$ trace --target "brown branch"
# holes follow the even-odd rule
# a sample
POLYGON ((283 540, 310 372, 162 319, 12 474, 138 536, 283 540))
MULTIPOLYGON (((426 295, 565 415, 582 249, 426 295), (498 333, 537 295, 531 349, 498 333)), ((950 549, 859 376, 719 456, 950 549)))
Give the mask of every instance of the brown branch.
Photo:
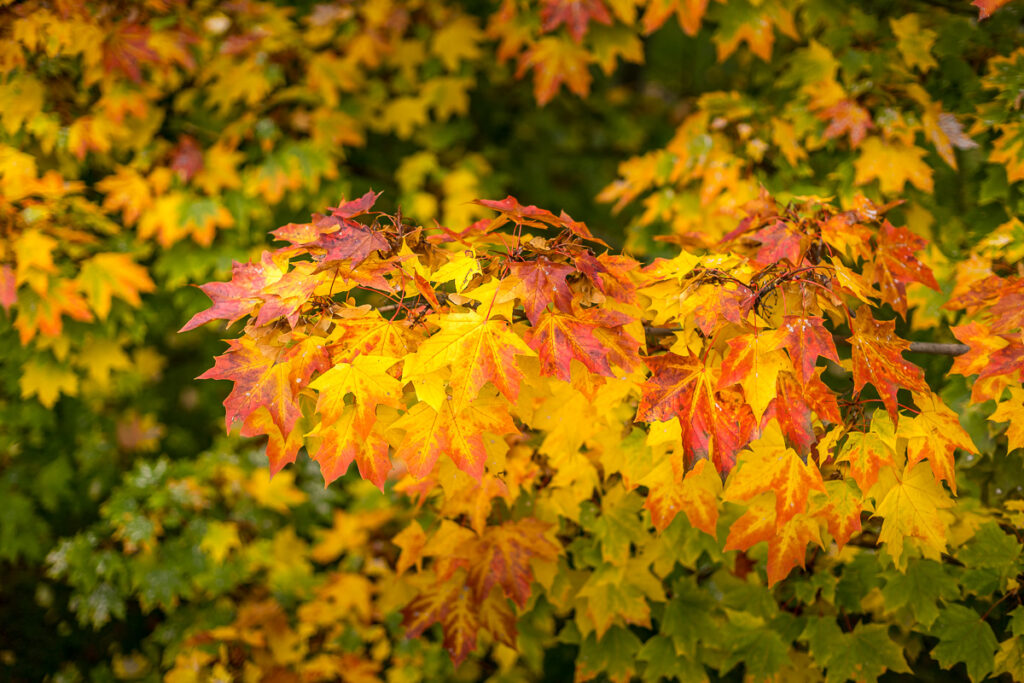
MULTIPOLYGON (((939 355, 959 356, 966 353, 971 349, 967 345, 956 343, 940 343, 915 341, 910 343, 909 351, 916 353, 939 355)), ((681 331, 681 328, 671 327, 645 326, 645 331, 649 341, 655 341, 681 331)))
POLYGON ((970 351, 970 347, 964 344, 954 343, 915 342, 910 343, 909 351, 916 353, 956 356, 962 355, 970 351))

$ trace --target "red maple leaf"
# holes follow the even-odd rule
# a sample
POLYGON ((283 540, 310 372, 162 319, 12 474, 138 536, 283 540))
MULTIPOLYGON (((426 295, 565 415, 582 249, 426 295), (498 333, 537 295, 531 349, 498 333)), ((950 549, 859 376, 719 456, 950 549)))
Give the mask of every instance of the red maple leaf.
POLYGON ((572 293, 567 286, 566 277, 577 270, 571 265, 553 262, 543 256, 534 261, 508 264, 512 274, 523 283, 517 290, 523 302, 525 313, 532 324, 536 325, 540 316, 550 303, 554 303, 557 308, 565 312, 572 312, 572 293))
POLYGON ((845 99, 818 113, 819 117, 830 122, 824 133, 824 139, 830 139, 847 134, 852 148, 858 147, 865 137, 868 130, 874 128, 870 113, 853 100, 845 99))
POLYGON ((522 206, 516 198, 509 195, 503 200, 475 200, 471 202, 500 212, 500 216, 492 220, 490 229, 494 230, 510 220, 518 225, 526 225, 544 229, 549 226, 559 226, 563 224, 561 220, 549 211, 533 205, 522 206))
POLYGON ((895 336, 895 321, 876 321, 867 306, 859 308, 853 322, 853 334, 851 338, 854 382, 854 391, 859 392, 869 382, 875 387, 882 399, 894 423, 898 420, 897 392, 901 388, 924 392, 927 388, 922 370, 902 358, 902 351, 909 349, 910 343, 895 336))
POLYGON ((637 351, 640 344, 622 328, 634 319, 624 313, 596 308, 589 308, 570 313, 544 311, 536 325, 526 332, 526 342, 539 354, 542 374, 557 377, 568 382, 571 378, 571 360, 576 359, 592 372, 605 376, 614 376, 613 365, 628 370, 638 365, 640 361, 637 351))
POLYGON ((824 326, 824 319, 816 316, 783 316, 782 323, 778 329, 786 334, 783 343, 792 361, 797 377, 802 381, 807 381, 813 376, 817 358, 822 357, 829 359, 838 364, 840 362, 832 335, 824 326))
POLYGON ((264 252, 260 263, 242 263, 234 262, 232 268, 232 279, 228 282, 214 282, 198 286, 211 300, 212 304, 209 308, 194 315, 178 332, 186 332, 212 320, 223 319, 228 321, 228 325, 253 312, 254 307, 264 302, 260 291, 269 283, 281 278, 281 272, 274 262, 270 252, 264 252))
POLYGON ((159 63, 160 55, 148 45, 150 28, 134 23, 115 22, 108 30, 107 37, 103 45, 103 65, 106 72, 119 71, 136 83, 141 84, 143 80, 140 66, 159 63))
POLYGON ((553 31, 564 23, 575 41, 579 43, 587 33, 589 22, 593 20, 606 25, 611 25, 612 19, 602 0, 545 0, 541 9, 542 31, 547 32, 553 31))

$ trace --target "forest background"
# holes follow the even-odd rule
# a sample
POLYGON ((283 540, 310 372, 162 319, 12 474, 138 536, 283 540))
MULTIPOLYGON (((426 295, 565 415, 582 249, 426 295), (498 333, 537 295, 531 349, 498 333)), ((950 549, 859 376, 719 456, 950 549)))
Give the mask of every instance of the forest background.
POLYGON ((1024 680, 1024 611, 1020 596, 1024 523, 1024 223, 1024 8, 1004 0, 837 3, 826 0, 585 0, 262 2, 0 0, 0 677, 16 681, 152 680, 187 681, 684 680, 1024 680))

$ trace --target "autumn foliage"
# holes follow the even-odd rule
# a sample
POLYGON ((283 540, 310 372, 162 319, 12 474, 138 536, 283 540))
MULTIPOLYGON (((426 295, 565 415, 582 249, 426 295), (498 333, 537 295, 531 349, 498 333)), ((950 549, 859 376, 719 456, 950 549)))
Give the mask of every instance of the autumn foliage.
POLYGON ((0 331, 6 351, 0 374, 0 613, 18 632, 0 653, 14 680, 322 681, 547 680, 875 680, 887 673, 939 680, 1024 680, 1024 312, 1024 128, 1021 8, 1008 1, 854 6, 814 0, 508 0, 478 3, 371 0, 333 3, 0 1, 0 331), (57 628, 59 657, 39 645, 57 628))

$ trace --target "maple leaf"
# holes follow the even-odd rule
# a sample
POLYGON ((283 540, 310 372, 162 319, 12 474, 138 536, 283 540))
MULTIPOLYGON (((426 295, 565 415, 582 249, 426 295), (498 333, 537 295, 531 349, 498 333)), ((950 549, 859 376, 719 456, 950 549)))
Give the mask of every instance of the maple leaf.
POLYGON ((1010 422, 1006 433, 1008 445, 1008 452, 1024 447, 1024 388, 1013 386, 1009 386, 1010 397, 997 403, 996 410, 989 416, 988 420, 994 422, 1010 422))
POLYGON ((499 212, 500 216, 489 223, 488 230, 494 230, 510 221, 517 225, 524 225, 544 229, 548 226, 557 226, 562 224, 562 220, 549 211, 537 207, 533 205, 521 205, 515 197, 508 195, 504 200, 474 200, 472 203, 487 207, 499 212))
POLYGON ((850 463, 850 474, 854 479, 862 493, 867 494, 878 480, 880 471, 883 467, 896 465, 896 436, 892 422, 886 413, 875 411, 869 432, 851 432, 836 461, 850 463))
POLYGON ((96 254, 83 263, 76 281, 79 287, 84 293, 91 307, 100 320, 105 320, 109 314, 113 296, 123 299, 136 308, 142 304, 140 294, 154 291, 156 287, 145 268, 135 263, 129 255, 120 253, 105 253, 96 254))
POLYGON ((786 357, 780 349, 785 337, 777 330, 762 330, 753 334, 742 335, 729 340, 730 351, 724 360, 718 386, 725 387, 738 383, 743 387, 745 399, 752 409, 755 419, 759 421, 767 408, 776 395, 776 382, 779 371, 788 369, 785 363, 786 357))
POLYGON ((1002 7, 1010 2, 1010 0, 972 0, 971 4, 979 9, 979 19, 983 20, 989 17, 1002 7))
POLYGON ((842 136, 844 133, 848 135, 851 148, 856 149, 874 126, 870 113, 854 101, 849 99, 845 99, 818 113, 819 117, 830 122, 822 136, 827 140, 842 136))
POLYGON ((769 542, 777 534, 777 526, 775 516, 776 505, 770 496, 762 495, 751 501, 746 510, 730 527, 723 549, 727 551, 734 550, 747 550, 757 543, 762 542, 769 542))
POLYGON ((937 484, 929 468, 922 463, 905 469, 900 479, 888 492, 877 506, 876 516, 884 518, 878 540, 886 544, 886 549, 898 568, 905 568, 907 560, 904 550, 905 539, 915 539, 921 541, 924 556, 937 560, 946 549, 948 526, 941 513, 943 509, 951 507, 953 503, 941 486, 937 484))
POLYGON ((650 0, 647 4, 641 22, 644 34, 651 34, 663 25, 673 12, 676 13, 680 25, 688 36, 692 37, 697 35, 708 4, 708 0, 650 0))
POLYGON ((451 401, 443 401, 438 411, 424 402, 418 403, 394 423, 390 428, 406 431, 396 451, 396 457, 405 461, 412 475, 419 478, 429 475, 441 454, 448 455, 460 470, 479 480, 483 474, 487 456, 484 433, 488 433, 500 436, 518 432, 508 412, 507 404, 497 399, 491 400, 479 398, 475 402, 467 405, 456 413, 451 401))
POLYGON ((628 274, 634 272, 639 264, 634 259, 624 256, 614 256, 606 254, 595 257, 586 250, 574 258, 577 269, 587 277, 599 291, 608 296, 624 303, 630 304, 635 301, 636 286, 628 274))
POLYGON ((435 372, 446 367, 451 367, 450 383, 456 405, 462 406, 475 399, 486 383, 491 382, 512 404, 517 400, 523 375, 515 357, 520 355, 531 356, 535 353, 504 321, 484 318, 478 311, 467 311, 445 315, 438 320, 439 330, 422 342, 414 354, 407 357, 402 376, 407 379, 435 372))
POLYGON ((265 434, 270 438, 268 445, 271 473, 276 473, 288 463, 293 461, 301 444, 301 436, 295 428, 301 412, 298 406, 297 393, 315 372, 323 371, 327 364, 326 352, 311 339, 298 343, 282 353, 266 348, 249 336, 236 340, 228 340, 229 348, 225 353, 215 358, 215 365, 196 379, 225 379, 235 382, 232 390, 224 401, 226 426, 229 432, 232 422, 243 421, 243 436, 254 436, 265 434))
POLYGON ((822 547, 818 523, 808 515, 800 513, 782 524, 769 542, 767 569, 768 586, 771 586, 785 578, 795 566, 805 567, 807 545, 812 542, 822 547))
POLYGON ((825 482, 826 491, 828 496, 826 504, 819 510, 814 512, 814 516, 824 520, 827 526, 828 531, 840 551, 854 534, 862 529, 861 523, 862 503, 861 498, 847 481, 837 480, 830 480, 825 482))
POLYGON ((379 405, 402 407, 402 383, 387 372, 397 362, 399 358, 361 355, 348 362, 338 363, 324 372, 308 385, 318 392, 316 410, 329 425, 339 419, 346 405, 346 397, 352 395, 355 407, 354 427, 359 435, 367 436, 377 420, 376 411, 379 405))
POLYGON ((776 418, 783 433, 801 453, 806 453, 817 440, 813 427, 812 410, 821 420, 838 424, 842 421, 835 395, 829 389, 820 379, 822 368, 817 375, 812 375, 810 380, 801 384, 791 373, 780 373, 777 381, 776 396, 766 410, 762 423, 771 418, 776 418))
POLYGON ((556 308, 567 313, 572 313, 572 294, 566 282, 566 277, 577 270, 569 264, 554 263, 543 256, 534 261, 509 264, 510 272, 521 281, 516 291, 522 301, 527 317, 535 327, 541 315, 550 303, 554 303, 556 308))
POLYGON ((970 437, 960 424, 958 417, 939 397, 932 393, 918 394, 914 393, 914 401, 920 411, 917 415, 901 420, 896 435, 907 439, 907 467, 912 466, 924 459, 928 460, 937 481, 945 480, 955 496, 957 490, 955 473, 954 452, 958 448, 977 455, 977 451, 970 437))
POLYGON ((613 365, 628 371, 639 365, 638 343, 623 328, 634 319, 621 312, 596 308, 588 308, 568 313, 544 311, 536 325, 526 332, 526 342, 540 357, 542 373, 569 382, 571 378, 570 366, 573 359, 577 360, 592 372, 609 377, 614 376, 613 365))
POLYGON ((375 425, 365 428, 361 426, 357 407, 350 405, 345 405, 329 417, 324 417, 307 436, 319 439, 319 445, 311 456, 318 464, 326 486, 346 473, 352 462, 356 462, 361 477, 371 482, 383 491, 386 479, 392 468, 388 455, 389 445, 375 425))
POLYGON ((279 279, 282 273, 269 252, 264 252, 259 263, 245 263, 233 262, 231 282, 216 282, 200 285, 199 288, 211 299, 212 305, 207 309, 196 314, 180 329, 179 333, 191 330, 212 320, 219 319, 227 320, 229 325, 252 313, 254 308, 261 303, 263 299, 260 293, 264 286, 279 279))
POLYGON ((107 34, 103 47, 103 65, 107 72, 120 71, 138 84, 143 82, 140 66, 147 64, 158 64, 161 56, 149 46, 150 29, 135 23, 115 22, 107 34))
POLYGON ((878 284, 883 296, 883 300, 889 303, 905 318, 907 309, 906 284, 913 282, 918 282, 938 291, 939 287, 931 270, 918 259, 915 254, 926 246, 926 241, 904 228, 895 228, 886 219, 883 223, 879 233, 877 250, 870 269, 874 282, 878 284))
POLYGON ((688 459, 710 457, 719 471, 726 471, 732 466, 735 453, 749 441, 755 424, 750 408, 745 402, 725 391, 714 392, 718 382, 715 373, 697 355, 681 356, 671 353, 643 359, 653 374, 641 387, 642 394, 636 417, 636 421, 653 422, 665 422, 677 416, 682 427, 682 443, 688 459))
POLYGON ((890 19, 890 25, 897 40, 897 49, 908 67, 912 69, 919 69, 923 74, 939 64, 930 53, 938 34, 934 30, 921 27, 920 16, 910 12, 898 19, 894 18, 890 19))
POLYGON ((761 438, 750 445, 750 450, 742 453, 739 458, 737 467, 732 470, 725 487, 724 496, 726 500, 749 500, 762 493, 772 492, 775 498, 776 511, 775 518, 778 525, 784 524, 796 515, 806 511, 808 498, 812 490, 825 492, 823 480, 816 466, 803 460, 794 450, 786 447, 779 429, 769 427, 761 438))
POLYGON ((895 321, 876 321, 867 307, 861 307, 856 313, 853 323, 853 333, 851 338, 854 382, 854 392, 860 392, 866 383, 870 382, 878 391, 893 421, 898 419, 897 391, 901 388, 922 392, 927 389, 922 370, 903 359, 901 353, 910 347, 910 343, 895 336, 895 321))
POLYGON ((823 357, 836 363, 840 362, 832 335, 824 326, 824 319, 816 316, 783 316, 781 324, 778 329, 785 334, 782 344, 791 358, 797 378, 804 382, 809 381, 814 375, 814 368, 818 357, 823 357))
POLYGON ((670 480, 651 483, 644 505, 650 512, 653 524, 658 531, 664 531, 680 511, 684 512, 693 527, 715 537, 718 517, 718 499, 723 485, 720 476, 715 470, 714 466, 707 460, 699 460, 681 481, 670 480))
POLYGON ((529 598, 534 577, 531 563, 534 559, 552 561, 558 557, 559 549, 544 536, 550 528, 550 524, 534 518, 524 518, 519 520, 506 522, 498 526, 488 526, 479 541, 480 559, 471 566, 467 583, 471 586, 478 601, 482 601, 489 594, 494 586, 499 586, 507 598, 512 599, 522 610, 529 598))
POLYGON ((562 84, 566 84, 571 91, 582 97, 588 96, 592 78, 588 67, 593 58, 587 50, 571 41, 556 37, 547 37, 539 40, 520 56, 516 76, 521 77, 529 69, 534 70, 534 94, 539 105, 543 106, 552 99, 562 84))
POLYGON ((910 144, 905 144, 898 142, 885 142, 877 136, 871 136, 863 144, 859 157, 854 163, 855 175, 854 184, 863 185, 877 179, 882 193, 887 195, 900 194, 908 181, 917 188, 928 193, 933 191, 932 171, 924 160, 925 150, 910 144))
POLYGON ((612 23, 611 17, 602 0, 544 0, 541 10, 542 31, 549 32, 554 30, 564 23, 575 41, 579 44, 587 33, 589 21, 595 21, 607 25, 612 23))
POLYGON ((402 611, 407 635, 411 639, 420 636, 426 629, 435 623, 441 623, 444 631, 443 645, 456 667, 461 664, 475 647, 479 630, 479 606, 466 586, 463 575, 459 574, 437 583, 428 590, 421 591, 402 611))

